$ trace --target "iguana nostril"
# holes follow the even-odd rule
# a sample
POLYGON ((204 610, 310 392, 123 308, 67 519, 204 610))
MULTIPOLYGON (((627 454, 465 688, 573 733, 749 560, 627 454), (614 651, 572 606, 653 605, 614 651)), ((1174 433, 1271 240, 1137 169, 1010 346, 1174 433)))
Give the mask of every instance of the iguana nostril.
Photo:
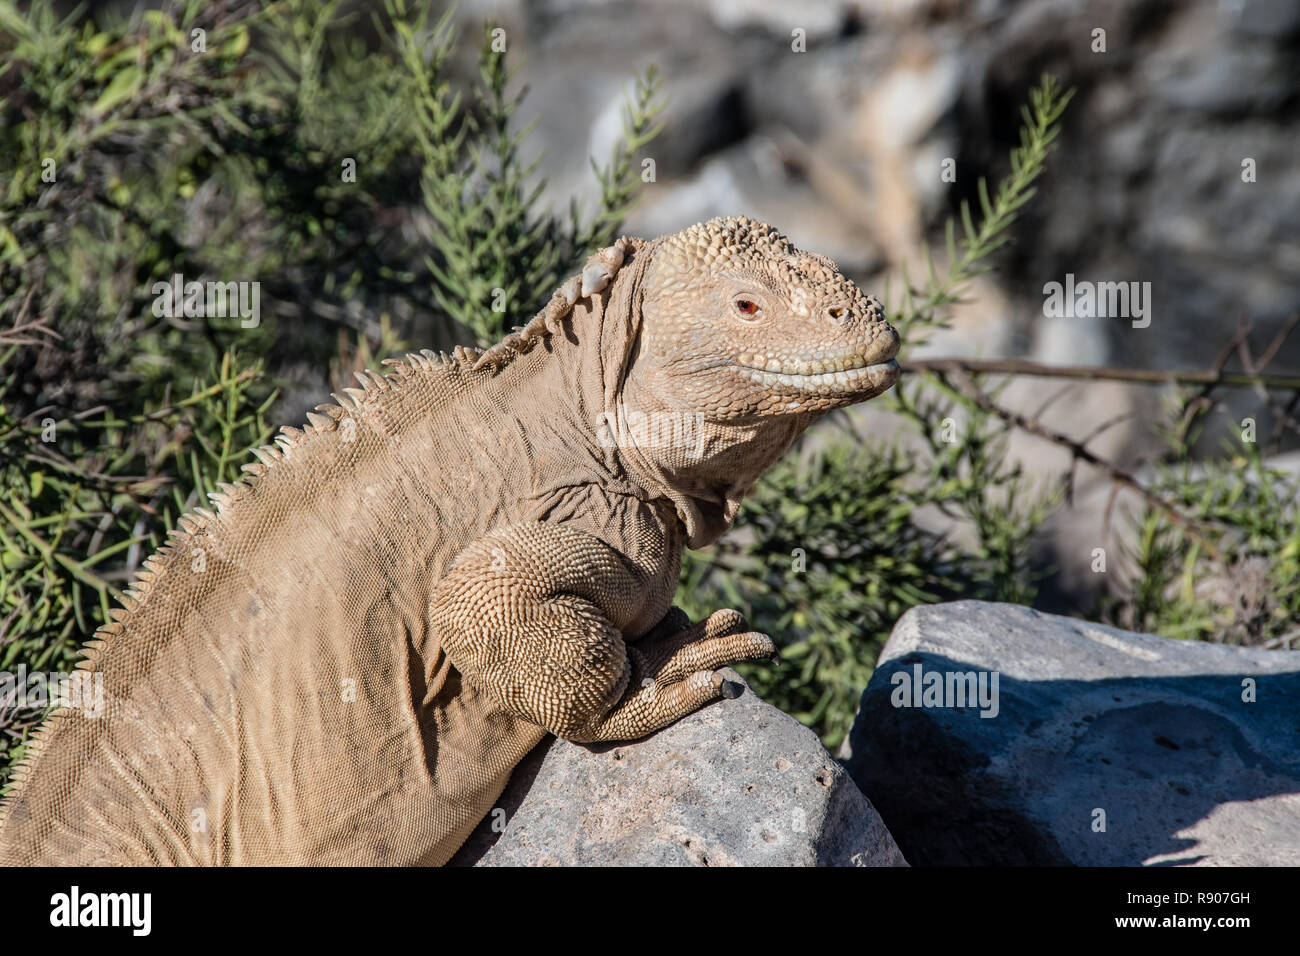
POLYGON ((827 312, 830 317, 834 319, 840 319, 845 314, 846 310, 843 306, 836 305, 828 308, 827 312))

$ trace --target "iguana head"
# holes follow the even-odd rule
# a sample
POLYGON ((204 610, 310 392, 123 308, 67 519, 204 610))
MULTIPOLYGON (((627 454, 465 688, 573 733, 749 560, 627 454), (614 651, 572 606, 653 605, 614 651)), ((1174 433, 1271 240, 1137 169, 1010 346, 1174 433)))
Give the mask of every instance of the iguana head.
MULTIPOLYGON (((555 387, 552 408, 578 407, 595 412, 594 422, 578 420, 568 442, 589 442, 619 477, 629 477, 653 495, 670 498, 686 528, 689 547, 703 547, 726 530, 753 483, 821 413, 878 396, 897 381, 899 339, 876 300, 865 295, 824 256, 801 252, 771 226, 742 218, 715 219, 652 241, 625 238, 591 256, 581 273, 565 282, 531 321, 476 358, 474 367, 504 368, 546 340, 546 352, 518 374, 543 376, 528 386, 523 400, 555 387)), ((557 414, 548 426, 562 432, 566 417, 557 414)))
POLYGON ((818 413, 875 397, 897 381, 899 336, 885 320, 879 303, 842 275, 830 258, 798 250, 773 227, 744 218, 726 218, 699 224, 656 242, 644 280, 637 350, 627 374, 633 391, 657 399, 655 403, 719 422, 734 422, 761 417, 818 413))

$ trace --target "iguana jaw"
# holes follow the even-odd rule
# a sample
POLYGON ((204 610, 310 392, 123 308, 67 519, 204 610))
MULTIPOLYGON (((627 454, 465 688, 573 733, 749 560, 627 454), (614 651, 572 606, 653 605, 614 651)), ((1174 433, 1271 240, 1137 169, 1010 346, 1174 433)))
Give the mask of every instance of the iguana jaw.
POLYGON ((775 359, 766 361, 762 367, 754 363, 760 358, 742 354, 734 366, 739 374, 764 387, 777 391, 809 392, 824 397, 836 396, 856 401, 884 392, 897 381, 901 369, 892 356, 898 351, 895 345, 887 356, 851 356, 785 363, 775 359))
POLYGON ((769 400, 760 403, 767 414, 829 410, 874 398, 895 384, 900 374, 900 367, 894 359, 899 350, 900 340, 892 327, 868 325, 866 339, 859 344, 841 343, 800 353, 783 349, 739 354, 729 365, 730 374, 741 379, 745 388, 754 388, 770 394, 769 400))

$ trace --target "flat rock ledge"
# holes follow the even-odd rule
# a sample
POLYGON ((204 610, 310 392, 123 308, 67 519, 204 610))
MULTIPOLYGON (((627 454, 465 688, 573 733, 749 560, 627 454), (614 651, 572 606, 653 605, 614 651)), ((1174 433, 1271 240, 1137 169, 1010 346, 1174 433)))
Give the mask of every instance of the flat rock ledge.
POLYGON ((1273 651, 1173 640, 1040 613, 1019 606, 965 601, 912 609, 899 620, 862 697, 856 724, 840 755, 913 865, 1300 865, 1300 651, 1273 651), (957 679, 941 704, 931 672, 941 674, 946 692, 950 675, 998 675, 997 693, 985 703, 955 707, 957 679))
POLYGON ((902 855, 873 807, 811 731, 746 689, 739 698, 717 702, 640 742, 611 745, 579 745, 553 739, 535 749, 519 767, 501 798, 450 864, 454 866, 907 866, 902 855))

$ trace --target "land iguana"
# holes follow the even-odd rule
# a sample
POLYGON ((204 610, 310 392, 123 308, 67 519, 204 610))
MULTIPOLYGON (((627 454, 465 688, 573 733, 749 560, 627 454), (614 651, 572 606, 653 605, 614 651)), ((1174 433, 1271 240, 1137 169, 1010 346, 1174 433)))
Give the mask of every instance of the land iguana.
POLYGON ((79 667, 103 675, 103 716, 68 706, 51 713, 18 767, 0 818, 0 862, 7 864, 439 864, 448 860, 500 795, 516 763, 549 733, 580 743, 640 739, 734 690, 715 673, 723 664, 773 656, 774 644, 729 609, 693 624, 672 603, 683 548, 708 546, 726 530, 756 480, 819 415, 878 395, 896 381, 898 337, 878 305, 823 256, 802 252, 768 224, 729 217, 651 241, 624 238, 593 256, 535 318, 490 349, 409 355, 384 375, 373 372, 255 454, 246 478, 211 495, 216 508, 186 515, 87 646, 79 667))

